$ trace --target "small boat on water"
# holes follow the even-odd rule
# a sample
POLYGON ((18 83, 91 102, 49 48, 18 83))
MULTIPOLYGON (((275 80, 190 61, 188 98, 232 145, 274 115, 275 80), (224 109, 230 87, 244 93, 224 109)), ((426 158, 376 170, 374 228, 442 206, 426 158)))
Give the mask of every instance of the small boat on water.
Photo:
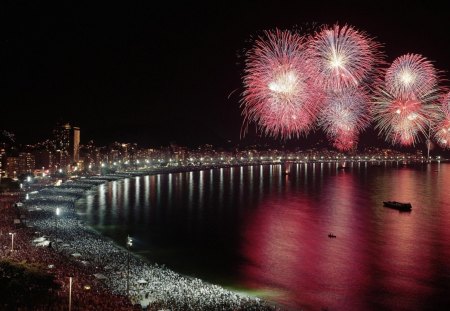
POLYGON ((412 207, 411 203, 405 203, 394 201, 384 201, 383 204, 384 207, 387 207, 395 209, 402 211, 411 211, 412 207))
POLYGON ((330 238, 336 238, 336 235, 335 235, 331 233, 329 233, 328 236, 330 238))

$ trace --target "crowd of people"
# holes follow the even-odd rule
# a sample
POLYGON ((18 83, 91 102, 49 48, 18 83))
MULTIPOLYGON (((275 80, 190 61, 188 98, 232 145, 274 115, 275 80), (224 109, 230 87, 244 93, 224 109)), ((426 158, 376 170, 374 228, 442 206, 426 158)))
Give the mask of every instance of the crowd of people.
MULTIPOLYGON (((22 207, 18 207, 12 202, 3 202, 0 205, 0 210, 2 217, 0 219, 0 258, 7 258, 13 261, 32 264, 36 264, 54 276, 55 280, 60 286, 60 290, 55 293, 57 299, 50 305, 34 306, 32 310, 67 310, 68 306, 69 290, 69 277, 73 277, 72 296, 72 310, 119 310, 123 311, 142 310, 137 306, 133 306, 125 296, 112 293, 104 283, 96 279, 93 275, 96 270, 95 266, 84 265, 76 261, 68 260, 66 255, 55 250, 50 247, 38 247, 33 241, 37 239, 49 238, 41 232, 37 231, 37 227, 28 227, 30 222, 30 213, 22 207), (28 226, 23 226, 20 224, 14 223, 14 219, 19 219, 28 226), (8 233, 14 233, 14 241, 11 234, 8 233)), ((16 310, 25 310, 22 305, 18 305, 13 308, 16 310)), ((2 300, 0 296, 0 309, 2 309, 2 300)))
MULTIPOLYGON (((75 203, 85 192, 96 186, 111 180, 114 176, 88 178, 67 182, 58 187, 54 186, 45 188, 36 193, 31 194, 21 207, 15 207, 15 212, 25 226, 21 230, 30 232, 28 240, 21 238, 17 248, 32 249, 27 252, 14 252, 11 256, 18 257, 23 256, 30 261, 44 261, 60 281, 62 286, 61 295, 67 295, 68 288, 68 276, 74 275, 73 301, 75 306, 77 301, 83 301, 86 310, 110 309, 115 310, 132 310, 136 308, 150 310, 274 310, 278 308, 255 297, 245 296, 195 278, 180 275, 156 263, 150 263, 142 258, 132 254, 109 239, 99 234, 81 222, 75 210, 75 203), (92 297, 86 300, 86 296, 92 297), (86 301, 92 302, 86 305, 86 301)), ((126 176, 115 176, 121 178, 126 176)))

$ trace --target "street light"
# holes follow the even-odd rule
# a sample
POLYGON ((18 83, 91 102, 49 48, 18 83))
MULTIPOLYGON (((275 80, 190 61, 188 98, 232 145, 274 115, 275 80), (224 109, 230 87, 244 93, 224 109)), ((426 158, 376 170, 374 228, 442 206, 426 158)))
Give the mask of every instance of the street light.
POLYGON ((11 251, 14 251, 14 237, 16 234, 17 233, 13 233, 9 232, 9 235, 11 235, 11 251))
POLYGON ((58 217, 60 214, 60 209, 58 206, 56 209, 55 225, 56 228, 55 233, 55 248, 57 251, 57 232, 58 228, 57 226, 58 222, 57 224, 58 217))
POLYGON ((129 296, 129 271, 130 267, 129 262, 130 250, 129 252, 131 245, 132 247, 132 239, 128 234, 127 239, 127 251, 128 249, 127 256, 127 279, 126 288, 127 296, 129 296))
POLYGON ((72 299, 72 276, 70 276, 69 279, 69 309, 67 310, 71 311, 72 299))

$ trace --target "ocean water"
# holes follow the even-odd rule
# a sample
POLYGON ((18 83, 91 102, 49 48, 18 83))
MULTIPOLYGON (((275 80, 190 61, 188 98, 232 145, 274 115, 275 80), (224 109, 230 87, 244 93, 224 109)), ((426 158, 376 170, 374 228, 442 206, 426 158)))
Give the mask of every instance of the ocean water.
POLYGON ((276 302, 291 310, 450 310, 450 164, 444 163, 405 165, 398 163, 361 163, 346 163, 347 169, 339 169, 335 163, 291 164, 289 176, 284 174, 286 167, 282 165, 258 165, 138 177, 110 182, 89 193, 76 205, 85 221, 105 235, 124 245, 128 234, 133 238, 133 251, 147 258, 183 274, 198 277, 217 284, 276 302), (382 202, 388 200, 411 202, 413 208, 411 212, 401 212, 383 206, 382 202), (328 238, 329 233, 335 234, 337 238, 328 238))

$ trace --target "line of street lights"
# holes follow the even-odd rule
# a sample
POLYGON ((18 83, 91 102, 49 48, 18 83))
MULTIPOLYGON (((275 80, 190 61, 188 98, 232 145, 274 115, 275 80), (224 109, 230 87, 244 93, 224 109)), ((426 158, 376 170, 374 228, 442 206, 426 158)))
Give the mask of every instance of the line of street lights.
POLYGON ((13 253, 14 249, 14 236, 17 234, 15 233, 9 232, 9 235, 11 235, 11 250, 13 253))
POLYGON ((60 214, 60 209, 58 206, 56 209, 55 226, 56 227, 55 230, 55 249, 58 250, 58 245, 57 247, 58 241, 57 235, 58 227, 58 217, 60 214))
POLYGON ((71 275, 69 278, 69 307, 69 311, 71 311, 72 303, 72 281, 73 277, 71 275))
POLYGON ((127 245, 126 243, 127 249, 127 274, 126 291, 128 297, 129 295, 129 280, 130 260, 130 248, 132 245, 132 239, 128 234, 127 239, 127 245))

